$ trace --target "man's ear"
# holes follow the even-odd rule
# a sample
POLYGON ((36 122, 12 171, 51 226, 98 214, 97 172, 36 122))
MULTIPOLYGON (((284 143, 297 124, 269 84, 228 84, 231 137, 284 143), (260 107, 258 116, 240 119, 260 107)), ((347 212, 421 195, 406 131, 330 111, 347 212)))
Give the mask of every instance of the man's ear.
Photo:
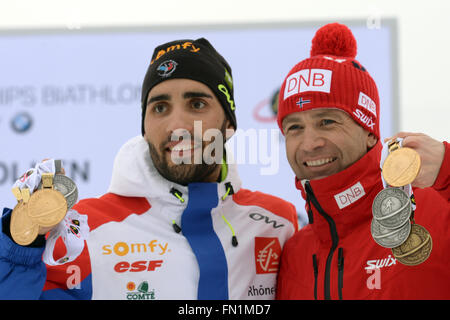
POLYGON ((224 142, 229 140, 234 134, 235 133, 235 129, 234 127, 229 120, 226 120, 226 125, 225 140, 224 142))
POLYGON ((372 133, 369 133, 367 137, 367 148, 368 150, 372 148, 374 146, 375 146, 378 140, 376 136, 372 133))

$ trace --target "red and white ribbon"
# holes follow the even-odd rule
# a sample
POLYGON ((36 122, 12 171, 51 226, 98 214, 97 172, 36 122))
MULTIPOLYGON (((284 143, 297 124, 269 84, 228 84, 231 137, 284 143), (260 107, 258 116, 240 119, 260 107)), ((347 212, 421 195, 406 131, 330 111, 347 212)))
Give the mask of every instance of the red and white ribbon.
MULTIPOLYGON (((380 167, 381 170, 386 159, 389 154, 389 143, 393 140, 389 140, 388 142, 383 143, 383 146, 381 154, 380 167)), ((413 192, 411 184, 409 184, 402 187, 397 187, 402 190, 408 195, 410 200, 413 195, 413 192)), ((381 181, 382 179, 384 189, 391 187, 384 179, 382 173, 381 176, 381 181)), ((400 144, 398 146, 402 147, 403 138, 396 138, 395 141, 400 144)), ((411 202, 413 211, 416 210, 416 205, 412 200, 411 202)))
POLYGON ((55 227, 51 230, 49 236, 46 241, 46 245, 42 260, 48 265, 61 265, 75 260, 82 252, 89 234, 89 227, 87 221, 87 215, 82 215, 72 209, 67 212, 67 213, 64 219, 55 227), (56 242, 61 237, 66 247, 66 254, 55 262, 53 255, 54 249, 56 242))

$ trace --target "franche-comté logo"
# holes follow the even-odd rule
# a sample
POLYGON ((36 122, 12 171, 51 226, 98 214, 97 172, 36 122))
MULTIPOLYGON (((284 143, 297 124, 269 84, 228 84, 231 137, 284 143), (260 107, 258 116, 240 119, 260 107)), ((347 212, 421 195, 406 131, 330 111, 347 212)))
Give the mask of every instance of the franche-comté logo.
POLYGON ((155 290, 153 289, 149 290, 149 285, 147 281, 142 281, 137 287, 135 282, 131 281, 127 283, 126 287, 129 292, 127 292, 126 297, 127 300, 152 300, 156 299, 155 296, 155 290))

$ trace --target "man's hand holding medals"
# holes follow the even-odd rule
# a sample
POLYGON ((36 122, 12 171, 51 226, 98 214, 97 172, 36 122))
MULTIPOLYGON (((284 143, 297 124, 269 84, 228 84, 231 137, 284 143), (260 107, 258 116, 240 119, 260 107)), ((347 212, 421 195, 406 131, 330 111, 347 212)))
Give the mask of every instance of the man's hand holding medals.
POLYGON ((62 264, 74 260, 81 252, 84 247, 84 240, 88 234, 87 217, 71 209, 78 199, 78 190, 76 185, 70 178, 66 176, 60 160, 49 159, 37 164, 35 168, 29 170, 13 184, 12 191, 18 202, 12 213, 10 228, 12 238, 17 243, 24 246, 31 244, 40 235, 44 235, 51 231, 46 242, 46 249, 44 253, 44 262, 51 265, 62 264), (53 260, 53 251, 56 240, 61 236, 68 250, 66 256, 61 258, 57 262, 53 260))
POLYGON ((402 264, 412 266, 423 263, 430 256, 432 248, 432 239, 430 233, 422 226, 415 223, 414 218, 414 212, 416 205, 412 187, 418 187, 423 188, 432 186, 439 172, 440 167, 436 165, 442 163, 444 152, 442 144, 423 134, 405 133, 399 133, 393 137, 386 139, 380 164, 384 189, 378 193, 373 202, 372 208, 373 216, 371 227, 372 236, 376 243, 392 250, 394 257, 402 264))

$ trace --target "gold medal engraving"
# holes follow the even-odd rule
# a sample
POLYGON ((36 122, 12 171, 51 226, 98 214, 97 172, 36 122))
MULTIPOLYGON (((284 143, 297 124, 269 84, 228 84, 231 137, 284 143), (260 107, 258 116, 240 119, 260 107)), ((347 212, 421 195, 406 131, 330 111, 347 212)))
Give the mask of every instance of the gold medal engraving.
POLYGON ((11 215, 10 231, 13 239, 17 244, 22 245, 28 245, 32 243, 36 238, 38 236, 39 226, 32 221, 28 216, 28 211, 27 204, 21 201, 16 205, 11 215))
POLYGON ((401 187, 412 183, 419 173, 421 162, 419 154, 413 149, 406 147, 399 147, 397 142, 389 146, 389 154, 384 162, 382 169, 382 174, 384 179, 390 186, 397 187, 401 187))
POLYGON ((34 222, 43 227, 51 227, 57 225, 64 217, 67 211, 67 203, 63 195, 57 191, 50 189, 43 189, 35 192, 30 199, 28 206, 28 215, 34 222))
POLYGON ((53 174, 49 173, 42 174, 43 189, 37 190, 31 197, 28 203, 28 215, 31 219, 35 223, 42 227, 52 227, 58 224, 64 217, 68 209, 65 197, 59 192, 53 189, 53 174))
MULTIPOLYGON (((39 234, 44 234, 63 220, 69 208, 73 206, 77 200, 78 192, 75 183, 68 178, 62 175, 55 175, 52 173, 43 173, 41 176, 41 183, 38 189, 31 194, 29 189, 16 187, 11 190, 18 202, 11 215, 10 229, 13 240, 20 245, 28 245, 34 241, 39 234)), ((56 168, 56 172, 62 172, 61 163, 58 159, 55 163, 56 168)))

